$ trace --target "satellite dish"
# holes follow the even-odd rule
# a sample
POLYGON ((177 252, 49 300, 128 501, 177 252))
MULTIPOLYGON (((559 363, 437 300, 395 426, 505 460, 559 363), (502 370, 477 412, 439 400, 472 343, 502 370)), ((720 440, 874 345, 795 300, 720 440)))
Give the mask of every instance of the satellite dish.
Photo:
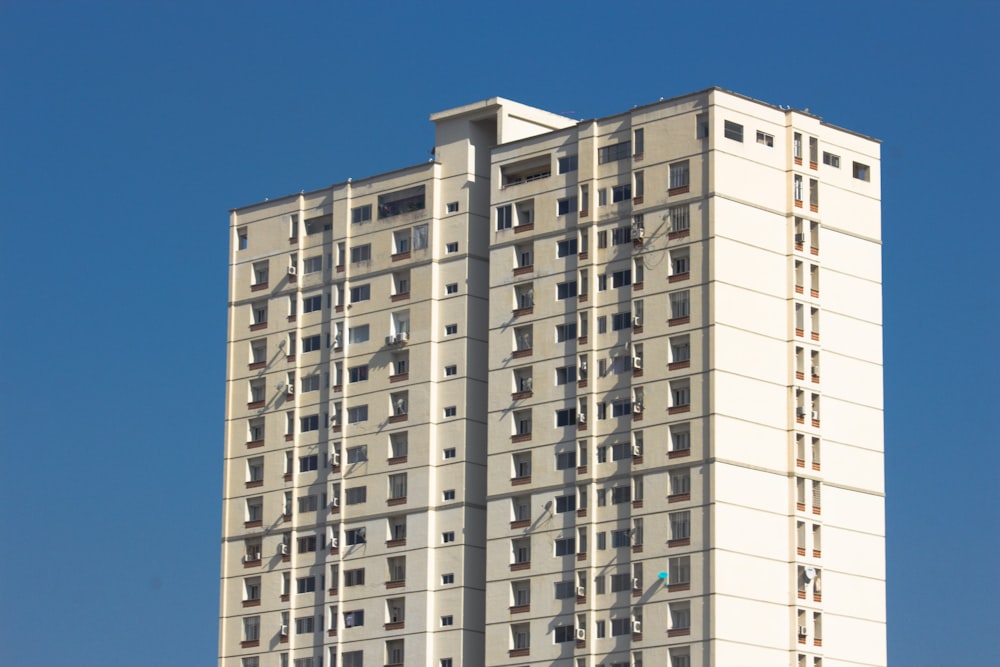
POLYGON ((807 582, 812 581, 816 576, 816 568, 809 566, 804 569, 804 576, 807 582))

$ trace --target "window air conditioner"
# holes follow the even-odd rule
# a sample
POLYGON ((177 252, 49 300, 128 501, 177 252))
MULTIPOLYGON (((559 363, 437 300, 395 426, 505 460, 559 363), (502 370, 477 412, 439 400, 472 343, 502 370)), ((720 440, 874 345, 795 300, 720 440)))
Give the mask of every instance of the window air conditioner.
POLYGON ((632 581, 632 586, 633 590, 641 590, 641 584, 639 579, 637 578, 633 578, 632 581))
MULTIPOLYGON (((331 453, 331 462, 332 466, 336 466, 340 465, 340 453, 335 451, 331 453)), ((334 423, 336 423, 335 421, 334 419, 334 423)))
POLYGON ((334 497, 331 502, 331 507, 338 507, 340 503, 339 502, 339 498, 335 497, 334 497))
POLYGON ((244 563, 257 561, 260 560, 260 553, 251 553, 243 555, 243 561, 244 563))
POLYGON ((818 366, 812 366, 811 368, 811 372, 812 376, 816 376, 817 377, 820 375, 818 366))
POLYGON ((638 369, 641 370, 642 368, 642 358, 637 356, 636 356, 632 358, 632 364, 634 369, 638 369))
POLYGON ((642 626, 641 621, 633 620, 631 624, 632 634, 641 634, 642 630, 642 626))
POLYGON ((633 226, 632 230, 632 234, 634 238, 638 239, 642 239, 644 236, 644 227, 640 226, 633 226))
POLYGON ((640 402, 636 402, 633 406, 633 413, 636 414, 641 414, 643 409, 642 403, 640 402))
POLYGON ((804 233, 796 233, 794 236, 795 243, 798 244, 803 244, 804 242, 804 233))
POLYGON ((287 636, 289 631, 288 625, 281 625, 280 628, 280 635, 283 636, 287 636))
POLYGON ((396 337, 394 334, 390 334, 385 337, 385 344, 388 345, 394 345, 396 342, 396 337))
POLYGON ((581 586, 577 586, 575 590, 577 598, 578 597, 585 597, 586 593, 586 591, 585 587, 581 586))
POLYGON ((582 372, 586 372, 587 370, 587 362, 586 360, 582 360, 579 367, 582 372))
POLYGON ((632 445, 632 454, 637 457, 642 455, 641 447, 637 444, 632 445))
POLYGON ((820 415, 818 411, 813 411, 812 414, 812 420, 817 421, 819 421, 820 417, 820 415))
POLYGON ((408 332, 399 332, 396 337, 398 342, 402 343, 408 341, 408 332))
POLYGON ((800 407, 796 409, 796 417, 799 418, 804 418, 806 413, 805 409, 800 407))
POLYGON ((578 422, 582 424, 586 424, 587 416, 585 412, 582 412, 578 414, 578 422))
POLYGON ((633 326, 636 327, 642 326, 642 318, 639 316, 634 316, 633 319, 633 326))
POLYGON ((288 266, 287 271, 288 275, 296 275, 297 271, 296 267, 294 266, 288 266))
POLYGON ((337 537, 331 537, 330 540, 330 547, 334 549, 338 548, 339 544, 339 541, 337 537))
POLYGON ((806 626, 798 626, 798 636, 801 637, 806 637, 808 634, 808 630, 806 626))
POLYGON ((289 395, 294 395, 295 391, 295 388, 294 383, 288 383, 286 386, 286 393, 289 395))
POLYGON ((583 628, 576 628, 576 641, 585 641, 586 637, 586 630, 583 628))

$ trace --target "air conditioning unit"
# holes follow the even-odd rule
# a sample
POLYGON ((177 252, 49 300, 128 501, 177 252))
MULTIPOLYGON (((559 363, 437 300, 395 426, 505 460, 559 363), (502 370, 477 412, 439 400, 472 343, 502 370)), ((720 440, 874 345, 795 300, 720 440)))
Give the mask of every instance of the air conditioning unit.
POLYGON ((812 366, 811 368, 811 372, 812 376, 816 376, 817 378, 820 374, 818 366, 812 366))
POLYGON ((296 275, 298 269, 294 266, 289 266, 288 265, 287 270, 288 275, 296 275))
POLYGON ((385 337, 385 344, 388 345, 394 345, 396 342, 396 337, 394 334, 390 334, 385 337))
POLYGON ((331 507, 338 507, 340 503, 339 502, 339 498, 335 497, 334 497, 331 502, 331 507))
POLYGON ((585 587, 581 586, 577 586, 575 590, 577 598, 578 597, 585 597, 586 593, 586 591, 585 587))
POLYGON ((633 590, 641 590, 641 583, 639 579, 637 578, 633 578, 632 581, 632 586, 633 590))
POLYGON ((587 416, 585 412, 582 412, 578 414, 578 422, 582 424, 586 424, 587 416))
POLYGON ((287 636, 289 632, 289 630, 288 625, 281 625, 280 628, 280 635, 283 636, 287 636))
POLYGON ((641 414, 643 409, 642 403, 640 402, 636 402, 633 406, 633 413, 636 414, 641 414))
POLYGON ((796 233, 794 236, 794 240, 796 244, 803 244, 804 242, 804 233, 796 233))
POLYGON ((633 238, 638 239, 642 239, 644 236, 644 227, 640 226, 633 226, 632 230, 632 234, 633 238))
POLYGON ((286 386, 286 393, 289 395, 294 395, 295 391, 295 388, 294 383, 288 383, 286 386))
POLYGON ((330 457, 332 466, 340 466, 340 453, 336 451, 332 452, 330 457))
POLYGON ((632 447, 632 454, 637 457, 642 455, 642 451, 640 445, 636 444, 635 443, 632 447))
POLYGON ((796 417, 799 418, 804 418, 807 411, 803 408, 799 407, 800 408, 796 408, 796 417))
POLYGON ((338 335, 333 337, 333 348, 337 348, 341 347, 341 337, 338 335))
POLYGON ((817 411, 813 411, 812 414, 812 420, 817 421, 821 420, 820 419, 820 413, 817 411))
POLYGON ((639 316, 634 316, 633 319, 633 325, 634 327, 638 327, 642 326, 642 318, 639 316))
POLYGON ((642 370, 642 358, 635 355, 632 359, 632 365, 634 369, 642 370))
POLYGON ((798 636, 801 637, 806 637, 808 634, 808 628, 805 626, 798 626, 798 636))
POLYGON ((279 553, 284 556, 290 555, 289 554, 289 550, 290 552, 289 545, 287 544, 283 543, 279 545, 279 553))
POLYGON ((583 373, 587 371, 587 367, 588 365, 586 360, 581 360, 580 365, 580 369, 583 373))
POLYGON ((586 637, 586 630, 583 628, 576 628, 576 641, 585 641, 586 637))
POLYGON ((260 553, 253 553, 251 554, 244 554, 243 559, 243 563, 252 562, 260 560, 260 553))
POLYGON ((633 620, 631 624, 632 634, 641 634, 642 630, 642 626, 641 621, 633 620))
POLYGON ((330 547, 334 549, 338 548, 339 544, 339 541, 337 537, 331 537, 330 540, 330 547))
POLYGON ((403 343, 407 342, 408 340, 408 332, 401 332, 396 335, 396 337, 398 342, 403 343))

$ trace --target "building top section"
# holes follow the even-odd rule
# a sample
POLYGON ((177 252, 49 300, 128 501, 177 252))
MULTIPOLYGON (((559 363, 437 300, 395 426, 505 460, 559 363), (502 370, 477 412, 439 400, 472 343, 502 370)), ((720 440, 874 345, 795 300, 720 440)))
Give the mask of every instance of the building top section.
POLYGON ((496 145, 560 129, 574 126, 577 121, 566 117, 499 97, 489 99, 431 114, 430 120, 439 126, 443 123, 458 119, 465 121, 485 121, 496 120, 497 128, 496 145))

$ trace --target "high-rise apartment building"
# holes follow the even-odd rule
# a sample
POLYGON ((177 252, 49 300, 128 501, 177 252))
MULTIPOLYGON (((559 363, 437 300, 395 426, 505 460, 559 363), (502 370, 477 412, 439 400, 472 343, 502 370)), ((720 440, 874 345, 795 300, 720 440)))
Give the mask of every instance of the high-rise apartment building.
POLYGON ((807 667, 885 664, 879 145, 871 139, 829 125, 814 116, 712 89, 580 123, 498 98, 436 114, 436 157, 430 163, 235 210, 232 230, 220 666, 520 665, 611 666, 773 664, 807 667))

